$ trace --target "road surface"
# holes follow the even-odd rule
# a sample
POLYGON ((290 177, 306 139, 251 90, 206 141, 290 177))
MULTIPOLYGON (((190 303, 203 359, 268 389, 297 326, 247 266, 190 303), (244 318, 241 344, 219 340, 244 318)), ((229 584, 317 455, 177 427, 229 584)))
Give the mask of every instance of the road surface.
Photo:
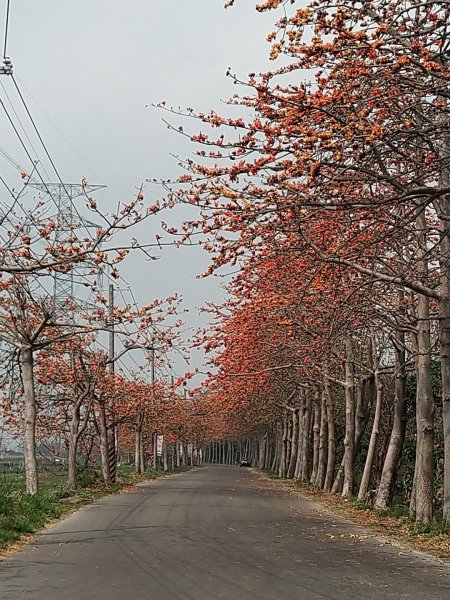
POLYGON ((17 555, 0 563, 0 600, 216 600, 402 600, 450 600, 450 569, 423 556, 384 544, 378 539, 366 535, 363 531, 325 512, 318 506, 247 469, 216 466, 196 470, 142 486, 135 491, 106 498, 83 509, 47 530, 17 555))

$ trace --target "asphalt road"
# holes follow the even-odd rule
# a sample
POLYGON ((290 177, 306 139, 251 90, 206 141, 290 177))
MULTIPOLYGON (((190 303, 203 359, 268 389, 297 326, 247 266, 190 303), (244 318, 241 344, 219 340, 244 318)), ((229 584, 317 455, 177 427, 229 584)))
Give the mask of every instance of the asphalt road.
POLYGON ((130 493, 125 493, 98 501, 50 528, 17 555, 0 563, 0 599, 5 600, 204 600, 391 600, 412 599, 441 600, 450 598, 450 569, 420 555, 387 545, 357 528, 326 513, 317 505, 302 499, 250 470, 231 467, 207 467, 145 485, 130 493))

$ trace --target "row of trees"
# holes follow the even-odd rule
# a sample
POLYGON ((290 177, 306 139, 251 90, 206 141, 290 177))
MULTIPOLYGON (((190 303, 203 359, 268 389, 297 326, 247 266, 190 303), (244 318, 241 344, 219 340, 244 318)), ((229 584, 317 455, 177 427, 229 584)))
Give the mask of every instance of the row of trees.
MULTIPOLYGON (((79 187, 92 218, 99 224, 95 228, 83 225, 84 219, 68 221, 61 212, 54 209, 55 200, 50 192, 34 200, 34 206, 26 207, 25 198, 29 203, 31 175, 22 172, 23 187, 18 193, 8 188, 11 198, 0 210, 0 336, 2 361, 0 411, 3 424, 11 434, 24 440, 26 491, 34 495, 38 490, 38 446, 44 444, 68 449, 68 484, 75 487, 80 460, 88 464, 100 454, 103 476, 106 482, 114 481, 117 440, 125 435, 123 429, 134 429, 137 449, 137 470, 143 469, 145 451, 150 454, 152 446, 144 446, 164 403, 175 403, 177 398, 171 387, 146 384, 143 377, 145 365, 127 379, 114 367, 126 354, 138 350, 154 360, 154 349, 158 348, 158 360, 167 362, 171 351, 179 344, 180 319, 176 318, 180 300, 175 296, 138 306, 135 302, 119 306, 111 295, 105 294, 99 286, 99 275, 109 275, 110 281, 120 278, 117 268, 130 251, 141 252, 150 258, 152 244, 140 244, 133 235, 135 227, 157 212, 156 206, 146 206, 141 189, 130 201, 119 205, 114 213, 108 214, 97 206, 96 200, 88 195, 86 181, 82 181, 79 187), (70 282, 67 288, 87 290, 79 296, 58 297, 53 290, 65 280, 70 282)), ((72 206, 72 212, 78 214, 78 209, 72 206)))
MULTIPOLYGON (((105 439, 114 431, 130 450, 135 449, 137 469, 142 468, 146 451, 154 457, 155 434, 163 433, 172 445, 174 463, 186 456, 188 443, 209 460, 231 460, 243 451, 263 466, 347 496, 355 494, 382 509, 390 504, 398 491, 399 471, 412 463, 410 482, 405 476, 403 494, 418 522, 430 522, 437 506, 450 524, 450 109, 449 2, 352 1, 336 4, 327 0, 318 0, 306 8, 293 0, 268 0, 258 5, 260 11, 283 8, 270 40, 274 70, 241 81, 230 71, 229 76, 247 92, 230 100, 231 117, 187 110, 184 116, 202 121, 202 131, 188 134, 185 128, 175 128, 198 144, 197 159, 184 161, 185 172, 160 203, 145 208, 142 192, 109 217, 103 215, 92 198, 86 197, 87 207, 105 224, 93 232, 61 227, 43 206, 24 212, 18 194, 2 215, 0 337, 21 371, 17 393, 24 423, 28 491, 37 490, 35 460, 36 408, 45 404, 45 426, 67 432, 69 445, 96 443, 104 456, 104 476, 108 480, 105 439), (214 323, 197 342, 213 353, 214 369, 196 403, 183 403, 170 389, 135 381, 130 389, 108 366, 114 359, 92 348, 95 337, 114 330, 128 341, 122 350, 172 346, 175 332, 160 325, 174 310, 174 298, 142 308, 112 306, 97 292, 96 307, 68 319, 78 307, 70 300, 63 315, 45 293, 48 275, 71 273, 95 292, 94 276, 109 264, 113 270, 133 247, 148 252, 150 246, 120 242, 126 230, 164 207, 185 203, 200 209, 200 216, 169 232, 177 235, 177 245, 197 238, 214 257, 206 274, 229 266, 239 269, 228 288, 229 298, 223 306, 208 308, 214 323), (36 379, 41 363, 48 366, 36 379)), ((162 103, 161 109, 180 114, 162 103)))
MULTIPOLYGON (((232 438, 250 435, 255 441, 254 453, 260 464, 327 489, 372 500, 379 509, 391 504, 399 468, 408 458, 415 464, 407 494, 416 520, 430 523, 436 506, 442 507, 444 519, 450 524, 450 118, 449 110, 450 52, 449 2, 349 1, 341 3, 319 0, 305 7, 294 1, 271 0, 258 5, 259 11, 283 8, 275 30, 269 35, 272 59, 278 63, 269 73, 251 74, 245 82, 229 71, 229 76, 247 90, 229 102, 238 117, 188 111, 182 115, 202 121, 204 130, 189 135, 199 146, 196 159, 183 162, 186 171, 168 191, 168 204, 179 202, 200 207, 201 217, 184 224, 182 234, 187 241, 198 235, 213 258, 207 274, 231 264, 240 268, 229 288, 230 301, 214 309, 217 324, 203 342, 218 355, 212 360, 219 372, 208 381, 210 403, 220 407, 222 433, 232 438), (406 435, 416 440, 414 456, 405 457, 406 435), (409 411, 415 407, 415 425, 409 411)), ((162 110, 181 114, 161 103, 162 110)))
MULTIPOLYGON (((152 384, 144 380, 142 373, 136 373, 130 378, 113 372, 107 353, 95 347, 91 338, 78 338, 66 343, 57 342, 39 353, 34 372, 36 392, 37 425, 35 431, 37 445, 51 451, 52 458, 66 459, 68 468, 68 484, 72 489, 77 486, 80 469, 95 466, 99 457, 103 480, 113 482, 110 437, 114 434, 119 459, 135 464, 136 473, 143 473, 147 467, 167 469, 185 464, 187 459, 201 461, 202 425, 201 414, 195 412, 195 405, 189 400, 185 400, 175 393, 173 387, 157 381, 152 384), (159 436, 160 448, 156 447, 159 436)), ((23 404, 20 396, 4 403, 3 414, 8 432, 20 438, 23 432, 24 415, 23 404)))

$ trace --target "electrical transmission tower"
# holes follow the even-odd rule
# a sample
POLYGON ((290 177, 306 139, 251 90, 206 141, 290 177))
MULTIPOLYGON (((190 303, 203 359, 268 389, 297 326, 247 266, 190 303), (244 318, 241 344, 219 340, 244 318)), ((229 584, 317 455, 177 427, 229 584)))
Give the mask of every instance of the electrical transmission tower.
MULTIPOLYGON (((5 29, 3 39, 3 55, 0 59, 0 76, 11 78, 25 110, 31 122, 35 132, 58 178, 58 183, 46 183, 37 168, 38 161, 34 161, 31 155, 1 100, 0 101, 28 157, 33 164, 40 181, 33 179, 28 179, 28 185, 45 195, 50 196, 56 205, 55 242, 64 242, 64 235, 68 232, 74 232, 78 230, 84 230, 89 234, 89 228, 98 227, 81 216, 75 205, 75 199, 89 194, 105 187, 104 185, 88 185, 83 182, 79 184, 69 184, 62 181, 51 156, 39 131, 22 93, 14 77, 12 61, 7 54, 7 47, 10 12, 10 0, 6 3, 5 29)), ((67 299, 74 300, 74 276, 72 269, 67 274, 54 272, 53 303, 55 313, 64 314, 63 310, 67 310, 67 299)), ((14 114, 18 117, 13 105, 14 114)), ((7 160, 11 160, 7 154, 7 160)))
MULTIPOLYGON (((67 232, 79 230, 89 230, 89 228, 96 228, 99 226, 89 221, 80 215, 75 205, 75 200, 80 197, 88 195, 106 187, 105 185, 95 185, 56 183, 41 183, 33 181, 28 185, 44 194, 50 195, 56 205, 56 217, 55 239, 56 243, 63 241, 63 237, 67 232)), ((74 274, 72 269, 69 273, 55 273, 53 277, 54 282, 53 287, 53 300, 55 313, 67 313, 67 299, 74 300, 74 274)))

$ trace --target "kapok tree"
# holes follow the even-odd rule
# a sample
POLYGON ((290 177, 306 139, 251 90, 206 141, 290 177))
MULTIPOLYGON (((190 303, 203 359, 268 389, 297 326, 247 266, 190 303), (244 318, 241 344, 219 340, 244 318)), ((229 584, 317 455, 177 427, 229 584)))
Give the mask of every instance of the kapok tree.
MULTIPOLYGON (((20 365, 22 393, 24 407, 25 459, 27 489, 28 493, 37 493, 37 469, 35 448, 36 414, 36 395, 34 354, 38 351, 61 344, 69 343, 78 336, 90 335, 96 332, 114 330, 115 335, 124 340, 125 346, 113 359, 102 357, 102 362, 106 366, 110 360, 116 360, 125 353, 135 348, 148 348, 153 342, 170 345, 173 341, 172 328, 159 329, 158 325, 168 314, 173 315, 177 298, 168 299, 166 309, 163 301, 155 301, 144 307, 131 308, 105 307, 106 299, 99 297, 99 305, 96 311, 76 316, 74 303, 67 302, 68 309, 72 308, 73 319, 69 319, 55 312, 53 298, 46 294, 45 288, 39 287, 39 281, 24 275, 15 275, 1 282, 0 339, 17 353, 20 365)), ((75 382, 75 372, 72 365, 73 381, 75 382)))
MULTIPOLYGON (((380 1, 374 4, 348 2, 340 5, 323 0, 283 15, 271 36, 273 60, 283 55, 282 65, 258 77, 253 73, 245 83, 250 93, 230 103, 252 108, 256 115, 248 123, 241 118, 225 118, 215 113, 194 115, 206 124, 207 130, 190 137, 205 147, 198 154, 212 159, 212 164, 189 160, 184 163, 187 172, 179 180, 189 186, 188 191, 171 190, 168 199, 204 207, 202 218, 185 225, 184 232, 211 235, 205 244, 215 252, 214 267, 226 264, 249 252, 294 234, 297 238, 290 248, 297 251, 301 242, 313 250, 321 262, 344 265, 366 276, 419 294, 422 323, 426 321, 428 298, 439 302, 445 448, 444 516, 450 520, 450 279, 448 141, 448 84, 449 76, 447 28, 449 7, 447 2, 412 3, 380 1), (380 254, 378 246, 388 240, 400 240, 403 231, 415 229, 417 247, 422 229, 419 220, 429 206, 436 218, 427 221, 427 249, 434 248, 440 267, 430 274, 421 255, 406 251, 401 258, 380 254), (354 235, 330 245, 328 235, 338 221, 354 224, 354 235), (225 136, 226 129, 238 131, 240 137, 225 136), (223 135, 209 133, 219 127, 223 135)), ((429 419, 431 406, 425 389, 418 420, 424 445, 429 446, 429 419)), ((258 6, 263 10, 296 4, 271 0, 258 6)), ((430 521, 429 503, 416 511, 420 520, 430 521)), ((428 354, 430 349, 422 348, 418 355, 428 354)), ((422 465, 429 471, 431 464, 422 465)))
MULTIPOLYGON (((41 435, 48 436, 52 434, 48 421, 50 420, 52 429, 65 437, 68 450, 68 486, 75 488, 77 483, 79 445, 86 431, 91 429, 97 387, 106 374, 104 353, 92 349, 93 336, 79 336, 70 339, 64 343, 59 342, 50 345, 39 353, 35 375, 37 386, 37 402, 40 407, 39 428, 41 435)), ((96 447, 100 447, 99 440, 96 447)))

